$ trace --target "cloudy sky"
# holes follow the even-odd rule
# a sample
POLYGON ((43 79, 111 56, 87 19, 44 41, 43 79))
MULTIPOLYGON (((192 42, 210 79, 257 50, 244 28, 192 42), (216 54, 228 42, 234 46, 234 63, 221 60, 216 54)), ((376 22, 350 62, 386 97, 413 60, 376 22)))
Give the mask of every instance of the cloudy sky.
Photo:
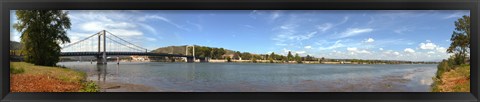
MULTIPOLYGON (((303 55, 311 55, 317 57, 395 60, 430 61, 437 61, 449 57, 445 50, 451 44, 449 40, 454 29, 454 21, 464 15, 469 15, 469 11, 457 10, 430 10, 426 11, 414 10, 409 11, 399 10, 305 10, 191 10, 177 10, 117 11, 82 11, 74 10, 68 12, 72 22, 72 29, 68 31, 68 36, 75 42, 105 29, 110 32, 136 44, 149 49, 174 45, 198 45, 216 47, 222 47, 228 49, 261 54, 274 52, 278 54, 285 54, 289 51, 303 55)), ((11 40, 19 41, 19 33, 11 29, 11 40)), ((11 26, 16 21, 15 12, 11 10, 11 26)))

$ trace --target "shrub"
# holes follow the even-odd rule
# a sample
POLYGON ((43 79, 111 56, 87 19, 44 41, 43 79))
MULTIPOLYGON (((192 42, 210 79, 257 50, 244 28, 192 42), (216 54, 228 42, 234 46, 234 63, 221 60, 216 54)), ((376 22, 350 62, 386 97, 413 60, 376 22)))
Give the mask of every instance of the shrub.
POLYGON ((225 58, 227 59, 227 62, 232 62, 230 57, 225 58))
POLYGON ((83 83, 83 88, 79 91, 82 92, 99 92, 99 88, 96 84, 96 83, 90 81, 88 82, 83 83))

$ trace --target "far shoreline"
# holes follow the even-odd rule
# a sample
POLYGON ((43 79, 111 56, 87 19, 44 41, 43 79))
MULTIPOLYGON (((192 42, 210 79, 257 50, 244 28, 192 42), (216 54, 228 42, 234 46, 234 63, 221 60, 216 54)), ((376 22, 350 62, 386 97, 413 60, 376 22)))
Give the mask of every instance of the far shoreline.
MULTIPOLYGON (((174 61, 176 62, 168 61, 123 61, 119 62, 119 64, 126 63, 153 63, 157 62, 164 63, 249 63, 268 64, 315 64, 334 65, 404 65, 423 64, 438 64, 437 62, 425 63, 361 63, 343 62, 345 63, 339 62, 321 62, 323 63, 315 62, 306 62, 298 63, 293 61, 286 63, 288 62, 272 62, 274 63, 269 62, 265 62, 259 61, 255 62, 249 61, 235 61, 229 62, 226 60, 222 60, 224 61, 203 62, 190 62, 174 61)), ((89 61, 62 61, 58 63, 67 62, 91 62, 89 61)), ((116 64, 118 62, 114 61, 110 61, 107 63, 112 63, 116 64)), ((96 64, 96 62, 91 63, 94 64, 96 64)))

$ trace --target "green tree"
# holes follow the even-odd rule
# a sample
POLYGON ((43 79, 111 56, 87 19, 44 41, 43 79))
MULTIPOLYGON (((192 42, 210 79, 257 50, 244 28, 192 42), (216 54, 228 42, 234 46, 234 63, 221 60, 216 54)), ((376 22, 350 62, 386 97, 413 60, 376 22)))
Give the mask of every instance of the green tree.
POLYGON ((318 61, 321 63, 322 63, 326 60, 325 59, 324 57, 320 57, 322 58, 318 61))
POLYGON ((309 55, 307 55, 305 59, 306 61, 310 61, 314 58, 309 55))
POLYGON ((269 57, 271 58, 269 59, 275 60, 276 58, 274 52, 272 52, 269 57))
POLYGON ((454 30, 450 40, 452 42, 447 50, 448 53, 455 53, 454 57, 456 62, 455 65, 457 65, 464 64, 467 59, 469 55, 470 47, 470 16, 464 16, 456 21, 455 22, 455 32, 454 30))
POLYGON ((287 56, 287 60, 290 61, 294 60, 293 59, 293 56, 291 52, 292 51, 289 51, 287 56))
POLYGON ((227 59, 227 62, 232 62, 230 57, 228 55, 226 59, 227 59))
POLYGON ((241 54, 242 56, 241 55, 242 59, 247 60, 251 60, 252 56, 250 53, 246 52, 245 52, 241 54))
POLYGON ((294 58, 297 62, 298 63, 302 63, 302 60, 298 53, 296 53, 294 58))
POLYGON ((54 66, 59 60, 60 52, 61 48, 58 44, 67 43, 71 41, 66 34, 67 30, 70 29, 71 23, 67 11, 57 10, 17 10, 16 15, 18 20, 13 26, 21 35, 22 52, 23 50, 24 54, 24 58, 26 62, 36 64, 34 65, 39 65, 54 66))

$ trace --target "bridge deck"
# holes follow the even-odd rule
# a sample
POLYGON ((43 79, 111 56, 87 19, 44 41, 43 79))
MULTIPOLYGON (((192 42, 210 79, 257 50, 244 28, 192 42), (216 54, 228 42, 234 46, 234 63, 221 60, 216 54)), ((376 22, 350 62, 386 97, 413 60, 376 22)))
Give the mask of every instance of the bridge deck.
MULTIPOLYGON (((178 54, 168 54, 162 53, 140 52, 106 52, 107 57, 108 56, 112 56, 119 55, 119 56, 126 55, 133 55, 150 56, 160 56, 177 57, 192 57, 194 56, 190 56, 178 54)), ((60 56, 96 56, 104 53, 102 52, 61 52, 60 56)))

